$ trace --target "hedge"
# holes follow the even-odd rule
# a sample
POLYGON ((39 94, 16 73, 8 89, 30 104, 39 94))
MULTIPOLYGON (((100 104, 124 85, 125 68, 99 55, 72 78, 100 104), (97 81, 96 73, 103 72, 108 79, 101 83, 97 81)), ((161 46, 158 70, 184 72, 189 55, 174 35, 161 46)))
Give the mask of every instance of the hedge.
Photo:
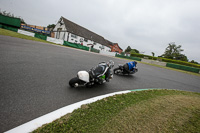
POLYGON ((159 60, 159 59, 163 61, 164 62, 166 62, 178 64, 188 66, 198 68, 200 68, 200 65, 188 62, 184 61, 170 59, 159 57, 155 57, 147 55, 134 53, 135 54, 131 54, 132 57, 140 57, 141 58, 148 57, 148 59, 159 60))
POLYGON ((180 65, 171 63, 167 63, 166 66, 169 67, 177 69, 179 69, 192 72, 199 73, 200 69, 192 67, 180 65))
POLYGON ((126 56, 117 54, 114 56, 119 57, 133 60, 141 61, 141 58, 136 57, 126 56))
POLYGON ((162 61, 172 63, 183 65, 197 68, 200 68, 200 65, 188 62, 178 60, 174 60, 170 59, 162 58, 162 61))

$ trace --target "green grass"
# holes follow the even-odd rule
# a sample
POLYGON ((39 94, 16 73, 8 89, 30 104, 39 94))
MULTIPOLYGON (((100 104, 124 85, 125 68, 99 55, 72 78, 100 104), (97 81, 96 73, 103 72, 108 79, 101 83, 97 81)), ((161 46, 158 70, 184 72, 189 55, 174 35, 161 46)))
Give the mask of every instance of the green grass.
POLYGON ((0 28, 0 35, 2 35, 14 37, 20 38, 28 40, 37 41, 47 43, 54 44, 56 43, 52 43, 41 39, 29 36, 25 35, 12 31, 0 28))
POLYGON ((90 133, 121 132, 200 132, 200 93, 187 92, 174 90, 147 90, 145 91, 141 91, 118 95, 112 96, 87 105, 82 105, 81 108, 74 111, 70 114, 68 114, 56 120, 51 123, 45 125, 32 132, 36 133, 51 132, 83 132, 90 133))

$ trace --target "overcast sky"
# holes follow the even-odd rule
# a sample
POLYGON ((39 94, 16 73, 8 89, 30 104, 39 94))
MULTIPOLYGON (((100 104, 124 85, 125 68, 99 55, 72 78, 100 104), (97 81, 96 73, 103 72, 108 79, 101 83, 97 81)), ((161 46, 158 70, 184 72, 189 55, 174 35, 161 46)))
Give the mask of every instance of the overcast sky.
POLYGON ((0 7, 1 11, 6 11, 17 16, 21 16, 27 24, 42 26, 47 26, 50 24, 56 24, 61 16, 96 33, 113 42, 118 43, 123 50, 129 46, 133 49, 136 49, 150 56, 152 51, 157 56, 162 55, 170 42, 175 42, 176 45, 181 45, 184 50, 182 53, 186 55, 190 61, 194 60, 200 63, 200 0, 128 0, 0 0, 0 7))

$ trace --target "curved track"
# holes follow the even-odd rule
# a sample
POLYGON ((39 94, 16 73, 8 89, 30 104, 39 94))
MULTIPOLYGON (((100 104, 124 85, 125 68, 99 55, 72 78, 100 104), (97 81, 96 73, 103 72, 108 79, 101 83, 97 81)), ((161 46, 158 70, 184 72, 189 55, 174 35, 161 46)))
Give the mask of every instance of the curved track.
POLYGON ((126 60, 115 58, 80 50, 43 43, 5 36, 0 36, 0 104, 0 132, 6 131, 22 124, 67 105, 83 100, 108 93, 126 90, 149 88, 159 88, 176 89, 188 91, 200 92, 200 77, 179 72, 156 67, 138 63, 139 72, 134 75, 126 76, 118 76, 114 75, 114 78, 108 83, 92 88, 69 88, 68 82, 73 76, 74 78, 79 70, 87 70, 93 67, 102 61, 107 61, 111 59, 115 62, 115 67, 119 64, 123 64, 127 62, 126 60))

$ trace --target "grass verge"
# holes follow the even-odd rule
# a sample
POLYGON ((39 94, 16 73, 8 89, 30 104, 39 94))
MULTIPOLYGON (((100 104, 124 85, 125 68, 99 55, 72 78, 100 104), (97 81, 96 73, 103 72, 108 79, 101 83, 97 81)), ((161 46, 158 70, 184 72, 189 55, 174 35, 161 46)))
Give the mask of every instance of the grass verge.
POLYGON ((51 123, 45 125, 32 132, 36 133, 43 132, 95 132, 99 133, 102 132, 200 132, 200 93, 188 92, 173 90, 147 90, 112 96, 87 105, 82 105, 82 107, 74 111, 70 114, 68 114, 56 120, 51 123))
POLYGON ((0 35, 11 36, 11 37, 15 37, 28 40, 37 41, 47 43, 53 44, 57 45, 57 44, 46 41, 41 39, 29 36, 25 35, 19 33, 4 29, 0 28, 0 35))

